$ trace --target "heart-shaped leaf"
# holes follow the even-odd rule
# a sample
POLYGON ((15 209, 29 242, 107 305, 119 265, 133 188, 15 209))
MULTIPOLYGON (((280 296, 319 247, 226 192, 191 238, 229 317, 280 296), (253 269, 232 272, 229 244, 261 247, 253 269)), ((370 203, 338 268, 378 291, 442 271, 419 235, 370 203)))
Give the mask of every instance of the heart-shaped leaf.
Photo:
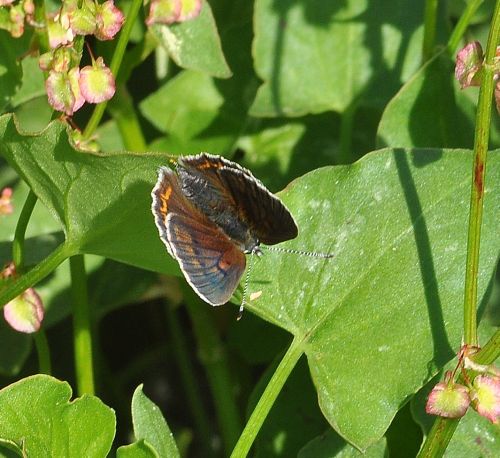
POLYGON ((28 184, 49 211, 61 224, 66 234, 67 241, 74 253, 79 252, 99 255, 155 271, 169 273, 178 272, 175 262, 168 256, 157 234, 151 213, 151 190, 156 179, 156 169, 168 161, 164 156, 149 154, 132 154, 101 156, 76 151, 69 145, 65 126, 59 122, 51 123, 43 133, 35 135, 23 135, 19 133, 12 116, 6 115, 0 119, 0 151, 28 184))
POLYGON ((115 432, 115 413, 96 397, 85 395, 69 403, 72 392, 69 384, 45 375, 36 375, 21 380, 5 388, 0 391, 0 439, 14 443, 28 456, 39 457, 47 456, 100 458, 106 456, 111 447, 115 432))
MULTIPOLYGON (((324 259, 269 252, 256 262, 251 278, 248 294, 260 292, 260 296, 247 306, 262 317, 290 331, 307 356, 322 410, 329 422, 341 435, 361 449, 365 449, 380 438, 405 400, 419 389, 454 353, 459 346, 462 333, 462 313, 472 152, 464 150, 386 150, 372 153, 353 165, 319 169, 291 183, 281 196, 296 218, 299 228, 299 237, 282 247, 333 253, 335 258, 324 259)), ((500 211, 500 193, 493 191, 500 178, 500 154, 492 151, 489 156, 479 270, 479 298, 483 297, 494 270, 500 247, 497 224, 500 211)))

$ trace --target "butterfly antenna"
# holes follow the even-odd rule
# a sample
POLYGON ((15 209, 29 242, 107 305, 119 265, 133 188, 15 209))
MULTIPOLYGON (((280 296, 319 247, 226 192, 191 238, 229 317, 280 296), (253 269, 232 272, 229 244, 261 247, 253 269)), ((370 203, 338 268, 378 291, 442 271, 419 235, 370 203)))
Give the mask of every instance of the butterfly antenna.
POLYGON ((245 305, 246 305, 246 297, 247 293, 250 274, 253 266, 254 257, 254 253, 252 252, 250 256, 250 260, 247 272, 246 272, 244 284, 243 295, 237 318, 238 322, 242 317, 245 305))
POLYGON ((334 257, 334 254, 332 253, 313 252, 300 250, 283 248, 272 246, 265 246, 265 249, 272 251, 291 254, 314 257, 323 258, 330 258, 334 257))

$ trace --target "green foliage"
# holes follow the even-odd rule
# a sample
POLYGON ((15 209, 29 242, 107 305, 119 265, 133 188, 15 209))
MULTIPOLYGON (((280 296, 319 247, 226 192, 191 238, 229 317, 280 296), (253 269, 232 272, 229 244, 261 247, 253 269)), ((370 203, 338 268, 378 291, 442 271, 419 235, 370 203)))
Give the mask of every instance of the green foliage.
MULTIPOLYGON (((475 90, 460 90, 453 77, 456 36, 480 39, 488 57, 487 36, 500 36, 500 2, 485 2, 474 16, 480 1, 454 2, 433 12, 433 2, 346 0, 338 3, 321 0, 203 0, 200 15, 188 21, 145 27, 142 0, 115 0, 128 19, 113 43, 88 40, 95 58, 102 56, 117 75, 116 90, 103 123, 104 105, 83 107, 70 120, 52 112, 45 89, 46 74, 39 70, 38 54, 48 51, 44 28, 27 26, 19 40, 0 29, 0 194, 5 187, 13 188, 13 214, 0 214, 0 268, 13 259, 19 264, 16 278, 0 279, 0 307, 27 288, 34 286, 44 301, 46 311, 41 335, 18 334, 0 320, 0 456, 171 457, 289 457, 414 456, 422 438, 432 437, 433 418, 424 413, 427 394, 447 370, 454 370, 462 340, 472 345, 470 324, 480 320, 480 346, 489 341, 493 356, 500 354, 500 342, 487 318, 498 315, 500 283, 498 218, 500 207, 500 132, 485 114, 493 98, 475 90), (278 248, 332 253, 330 260, 264 250, 249 274, 246 309, 240 322, 235 319, 243 288, 237 289, 233 306, 209 308, 185 284, 178 265, 162 244, 151 213, 151 193, 160 166, 171 165, 178 155, 204 151, 223 155, 247 167, 286 204, 298 224, 299 236, 278 248), (470 308, 464 310, 465 275, 477 288, 470 308), (99 397, 82 391, 82 378, 90 378, 94 368, 99 397), (68 257, 85 255, 85 270, 69 269, 68 257), (69 383, 36 372, 48 372, 79 387, 74 401, 69 383), (31 214, 22 205, 33 194, 38 200, 31 214), (476 273, 472 241, 480 240, 476 273), (423 36, 431 46, 423 52, 423 36)), ((471 409, 460 422, 446 452, 448 456, 500 456, 499 430, 471 409)), ((81 67, 90 61, 81 36, 74 45, 81 67)), ((484 68, 493 81, 492 64, 484 68)))

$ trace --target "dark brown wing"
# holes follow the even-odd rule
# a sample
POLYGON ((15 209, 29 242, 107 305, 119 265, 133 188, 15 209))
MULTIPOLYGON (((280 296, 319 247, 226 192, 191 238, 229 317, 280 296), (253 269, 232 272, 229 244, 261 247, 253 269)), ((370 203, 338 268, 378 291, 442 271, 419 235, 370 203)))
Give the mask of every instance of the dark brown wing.
POLYGON ((248 170, 235 163, 218 156, 203 153, 195 156, 186 156, 179 158, 179 166, 200 183, 199 187, 192 197, 198 200, 193 200, 201 209, 211 204, 203 199, 217 193, 227 206, 232 207, 236 215, 243 219, 260 242, 271 245, 287 240, 295 238, 298 234, 297 226, 291 214, 281 201, 275 196, 248 170), (210 192, 203 192, 204 185, 210 187, 210 192))

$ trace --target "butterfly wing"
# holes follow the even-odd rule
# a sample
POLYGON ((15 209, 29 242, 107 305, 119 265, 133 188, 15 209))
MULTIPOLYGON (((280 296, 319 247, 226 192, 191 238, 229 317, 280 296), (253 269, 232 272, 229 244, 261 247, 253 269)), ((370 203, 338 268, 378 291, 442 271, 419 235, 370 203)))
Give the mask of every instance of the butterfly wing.
POLYGON ((185 196, 180 188, 178 176, 168 167, 162 167, 159 171, 158 181, 152 192, 152 209, 160 236, 170 255, 178 261, 185 278, 201 298, 213 305, 219 305, 228 301, 234 292, 244 271, 246 262, 245 255, 232 243, 230 239, 199 211, 185 196))
POLYGON ((181 179, 189 179, 192 184, 197 187, 192 194, 193 201, 201 208, 209 207, 210 203, 206 199, 216 193, 219 200, 223 199, 225 205, 233 208, 235 213, 246 222, 260 242, 271 245, 287 240, 295 238, 298 234, 297 226, 292 216, 283 203, 246 169, 233 162, 218 156, 203 153, 195 156, 186 156, 179 158, 179 162, 181 179), (182 168, 185 172, 183 178, 182 168))
POLYGON ((201 298, 213 305, 220 305, 229 301, 237 286, 245 269, 246 261, 245 255, 221 232, 212 224, 200 224, 200 221, 187 216, 172 213, 167 216, 167 237, 174 256, 178 261, 185 278, 201 298))

